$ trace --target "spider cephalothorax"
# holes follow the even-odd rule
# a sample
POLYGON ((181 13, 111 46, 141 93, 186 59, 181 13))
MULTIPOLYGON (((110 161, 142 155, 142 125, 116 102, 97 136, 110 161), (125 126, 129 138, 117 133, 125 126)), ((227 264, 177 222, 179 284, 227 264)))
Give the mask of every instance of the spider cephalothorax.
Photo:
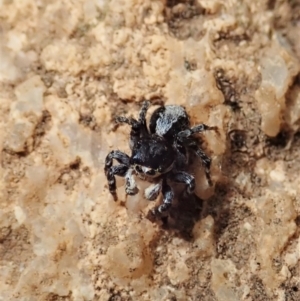
POLYGON ((126 123, 131 126, 130 139, 131 157, 124 153, 118 150, 112 151, 107 155, 105 162, 105 173, 107 177, 109 190, 117 201, 115 175, 125 177, 126 185, 126 194, 133 195, 139 192, 133 175, 137 175, 141 178, 152 183, 150 187, 145 190, 145 197, 150 200, 155 200, 161 191, 163 195, 163 203, 157 208, 156 212, 162 213, 168 210, 171 205, 174 195, 170 182, 184 183, 188 194, 193 193, 195 188, 195 180, 193 176, 186 172, 189 162, 189 156, 192 152, 200 158, 204 166, 207 179, 211 186, 210 167, 211 159, 204 153, 199 144, 199 140, 192 135, 207 130, 216 130, 216 128, 201 124, 191 128, 188 116, 183 107, 174 105, 162 106, 155 110, 150 119, 149 131, 146 122, 146 114, 150 103, 146 100, 142 106, 138 119, 123 117, 118 117, 117 122, 122 123, 126 123), (113 167, 113 159, 117 160, 120 164, 113 167))

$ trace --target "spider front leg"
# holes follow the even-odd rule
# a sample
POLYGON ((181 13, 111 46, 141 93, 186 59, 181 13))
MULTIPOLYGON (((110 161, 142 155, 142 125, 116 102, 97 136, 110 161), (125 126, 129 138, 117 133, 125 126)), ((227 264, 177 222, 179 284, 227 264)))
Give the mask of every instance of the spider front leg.
POLYGON ((134 195, 138 193, 138 190, 136 182, 134 178, 133 171, 133 169, 131 168, 129 168, 125 176, 125 191, 127 195, 134 195))
POLYGON ((128 166, 124 165, 125 164, 121 164, 119 165, 110 167, 108 170, 106 175, 108 183, 110 193, 111 193, 114 199, 114 201, 117 201, 116 186, 116 182, 115 175, 117 175, 123 177, 125 176, 127 171, 128 171, 128 166))
POLYGON ((178 183, 184 183, 186 186, 186 191, 188 194, 192 194, 194 192, 195 188, 195 178, 191 175, 183 171, 178 171, 180 172, 176 172, 171 176, 171 180, 178 183))
POLYGON ((113 151, 111 151, 107 156, 105 160, 105 166, 104 170, 107 178, 109 190, 113 197, 115 201, 117 201, 116 188, 116 184, 115 175, 117 175, 123 177, 125 176, 129 168, 129 156, 124 153, 117 150, 113 151), (121 165, 112 166, 113 162, 113 159, 117 160, 120 164, 121 165))
POLYGON ((117 160, 120 163, 125 165, 129 167, 130 163, 130 159, 128 155, 118 150, 112 150, 106 157, 105 162, 105 166, 104 171, 105 169, 105 174, 107 174, 107 172, 111 167, 113 163, 113 159, 117 160))
POLYGON ((163 200, 163 204, 158 207, 158 208, 154 210, 156 211, 153 213, 158 214, 156 213, 161 214, 167 211, 171 207, 174 197, 174 193, 172 189, 167 183, 166 179, 164 179, 162 183, 162 190, 163 200))
POLYGON ((145 189, 144 195, 147 200, 154 201, 158 196, 160 192, 162 187, 162 183, 161 182, 150 185, 147 189, 145 189))

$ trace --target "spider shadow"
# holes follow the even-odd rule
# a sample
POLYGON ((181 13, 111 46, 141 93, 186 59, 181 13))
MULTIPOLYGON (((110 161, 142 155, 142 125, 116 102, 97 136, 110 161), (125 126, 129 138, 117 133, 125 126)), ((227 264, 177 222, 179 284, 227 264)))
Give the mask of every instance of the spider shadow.
POLYGON ((220 236, 227 227, 229 223, 231 216, 230 210, 228 204, 231 197, 228 185, 222 184, 217 184, 215 188, 215 192, 213 196, 206 200, 203 200, 196 195, 188 195, 184 192, 182 192, 178 195, 176 204, 169 210, 168 215, 157 218, 151 217, 151 213, 149 211, 148 217, 152 222, 156 222, 162 224, 162 229, 165 231, 171 232, 176 236, 188 241, 192 242, 194 238, 193 235, 193 228, 197 222, 204 219, 209 215, 211 215, 215 221, 214 226, 214 237, 216 242, 220 236))
POLYGON ((177 206, 172 207, 169 213, 168 219, 166 224, 164 225, 166 229, 173 230, 175 234, 188 241, 191 241, 193 238, 192 231, 196 222, 200 219, 201 213, 203 209, 204 201, 195 194, 191 195, 188 195, 184 192, 178 195, 178 199, 177 206))
POLYGON ((231 209, 231 205, 233 196, 236 192, 231 185, 228 185, 228 183, 218 183, 216 186, 214 195, 205 202, 201 214, 200 219, 203 219, 210 215, 214 220, 214 227, 213 234, 215 242, 219 241, 220 238, 229 225, 232 218, 234 214, 231 209))

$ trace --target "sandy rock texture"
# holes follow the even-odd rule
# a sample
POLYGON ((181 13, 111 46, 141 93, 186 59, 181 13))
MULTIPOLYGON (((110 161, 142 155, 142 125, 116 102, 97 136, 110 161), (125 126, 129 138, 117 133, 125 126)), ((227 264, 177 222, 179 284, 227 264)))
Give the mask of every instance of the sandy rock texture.
POLYGON ((300 1, 277 0, 260 1, 180 0, 64 0, 18 1, 0 0, 0 280, 0 300, 45 301, 121 300, 216 301, 293 301, 300 300, 300 86, 300 1), (136 115, 144 98, 154 103, 185 105, 193 125, 202 122, 219 128, 219 134, 212 131, 203 134, 203 147, 212 159, 211 175, 214 185, 209 187, 200 164, 190 168, 197 181, 196 197, 184 198, 181 193, 182 186, 176 187, 176 198, 167 223, 152 218, 147 212, 161 201, 149 202, 143 198, 143 191, 149 185, 139 180, 140 194, 126 198, 123 179, 118 179, 118 202, 114 202, 108 191, 103 170, 105 156, 112 148, 129 152, 128 141, 129 129, 125 126, 116 127, 114 120, 117 115, 136 115))

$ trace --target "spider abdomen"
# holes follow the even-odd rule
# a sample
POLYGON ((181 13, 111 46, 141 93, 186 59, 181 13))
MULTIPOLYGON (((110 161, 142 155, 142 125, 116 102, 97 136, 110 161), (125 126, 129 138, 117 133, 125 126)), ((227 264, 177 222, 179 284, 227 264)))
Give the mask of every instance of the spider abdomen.
POLYGON ((180 132, 184 130, 189 128, 190 125, 189 118, 185 110, 182 106, 172 105, 169 105, 160 107, 154 111, 151 117, 150 122, 149 128, 151 133, 155 133, 160 136, 169 139, 173 139, 180 132))

